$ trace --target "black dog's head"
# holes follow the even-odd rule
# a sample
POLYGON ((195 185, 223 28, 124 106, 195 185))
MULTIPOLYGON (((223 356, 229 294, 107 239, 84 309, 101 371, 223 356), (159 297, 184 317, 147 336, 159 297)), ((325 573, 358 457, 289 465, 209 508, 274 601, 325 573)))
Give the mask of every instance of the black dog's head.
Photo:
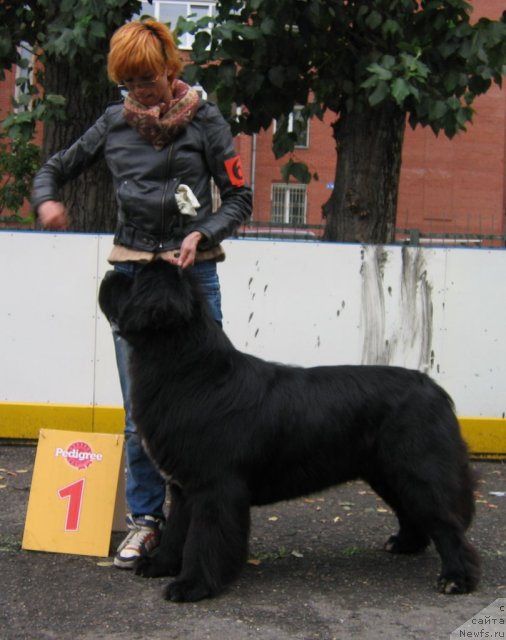
POLYGON ((139 333, 145 330, 154 331, 172 328, 176 326, 188 324, 192 317, 196 300, 194 286, 188 274, 163 260, 156 260, 146 265, 133 277, 117 271, 108 271, 101 284, 98 298, 100 308, 110 322, 116 325, 122 335, 139 333))

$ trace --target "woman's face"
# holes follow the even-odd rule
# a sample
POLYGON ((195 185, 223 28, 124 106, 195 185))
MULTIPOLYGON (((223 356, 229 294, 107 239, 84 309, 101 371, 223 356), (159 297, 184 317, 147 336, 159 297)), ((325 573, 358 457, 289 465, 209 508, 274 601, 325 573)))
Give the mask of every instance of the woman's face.
POLYGON ((138 76, 124 79, 122 84, 127 88, 129 92, 136 101, 147 107, 156 105, 163 101, 168 101, 172 96, 169 80, 166 73, 155 75, 149 73, 138 76))

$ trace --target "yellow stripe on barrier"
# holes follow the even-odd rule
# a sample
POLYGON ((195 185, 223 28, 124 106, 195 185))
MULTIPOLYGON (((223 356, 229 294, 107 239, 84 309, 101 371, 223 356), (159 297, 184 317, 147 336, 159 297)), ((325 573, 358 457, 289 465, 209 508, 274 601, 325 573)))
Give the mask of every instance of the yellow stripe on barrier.
POLYGON ((472 457, 496 459, 506 459, 506 419, 489 417, 460 417, 459 420, 462 434, 468 445, 472 457))
POLYGON ((0 403, 0 438, 27 439, 38 439, 40 428, 48 429, 104 433, 123 433, 124 425, 124 412, 122 407, 55 404, 31 403, 5 403, 0 403))
MULTIPOLYGON (((122 433, 124 425, 124 412, 122 407, 53 404, 9 403, 0 403, 0 438, 19 439, 37 439, 41 428, 102 433, 122 433)), ((472 457, 496 459, 506 459, 506 419, 490 417, 459 417, 463 437, 467 441, 472 457)))

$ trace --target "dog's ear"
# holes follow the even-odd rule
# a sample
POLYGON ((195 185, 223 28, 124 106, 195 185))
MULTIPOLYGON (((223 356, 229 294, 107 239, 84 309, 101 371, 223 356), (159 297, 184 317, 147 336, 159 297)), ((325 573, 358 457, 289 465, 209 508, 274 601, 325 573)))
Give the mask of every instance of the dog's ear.
POLYGON ((156 260, 148 264, 135 276, 128 304, 125 305, 118 320, 120 331, 126 333, 146 330, 158 330, 188 323, 192 318, 195 299, 188 274, 163 260, 156 260))
POLYGON ((129 297, 133 279, 129 276, 123 273, 114 271, 107 271, 102 281, 99 289, 98 300, 100 308, 110 323, 116 324, 129 297))

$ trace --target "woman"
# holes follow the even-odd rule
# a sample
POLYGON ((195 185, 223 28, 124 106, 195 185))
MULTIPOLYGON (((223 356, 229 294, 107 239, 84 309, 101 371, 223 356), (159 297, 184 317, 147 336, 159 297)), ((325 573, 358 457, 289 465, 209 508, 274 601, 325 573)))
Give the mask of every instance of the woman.
MULTIPOLYGON (((124 102, 110 106, 91 128, 69 148, 56 154, 45 163, 34 178, 32 202, 40 222, 47 229, 62 230, 68 227, 68 214, 58 195, 59 187, 100 158, 104 158, 111 172, 118 205, 117 227, 109 260, 115 269, 133 276, 147 260, 164 259, 184 269, 191 268, 199 280, 211 306, 216 322, 222 322, 219 284, 216 263, 225 258, 220 243, 251 215, 251 191, 244 183, 239 156, 235 152, 229 127, 215 106, 201 99, 197 92, 178 78, 182 66, 170 30, 162 23, 150 19, 143 21, 132 21, 116 31, 111 40, 108 61, 109 79, 129 90, 124 102), (220 190, 221 204, 216 212, 212 214, 211 178, 220 190)), ((128 346, 112 328, 125 410, 127 473, 128 535, 119 547, 113 563, 119 568, 132 568, 140 555, 152 551, 158 544, 160 527, 164 519, 165 483, 145 453, 132 421, 129 401, 128 346)))

